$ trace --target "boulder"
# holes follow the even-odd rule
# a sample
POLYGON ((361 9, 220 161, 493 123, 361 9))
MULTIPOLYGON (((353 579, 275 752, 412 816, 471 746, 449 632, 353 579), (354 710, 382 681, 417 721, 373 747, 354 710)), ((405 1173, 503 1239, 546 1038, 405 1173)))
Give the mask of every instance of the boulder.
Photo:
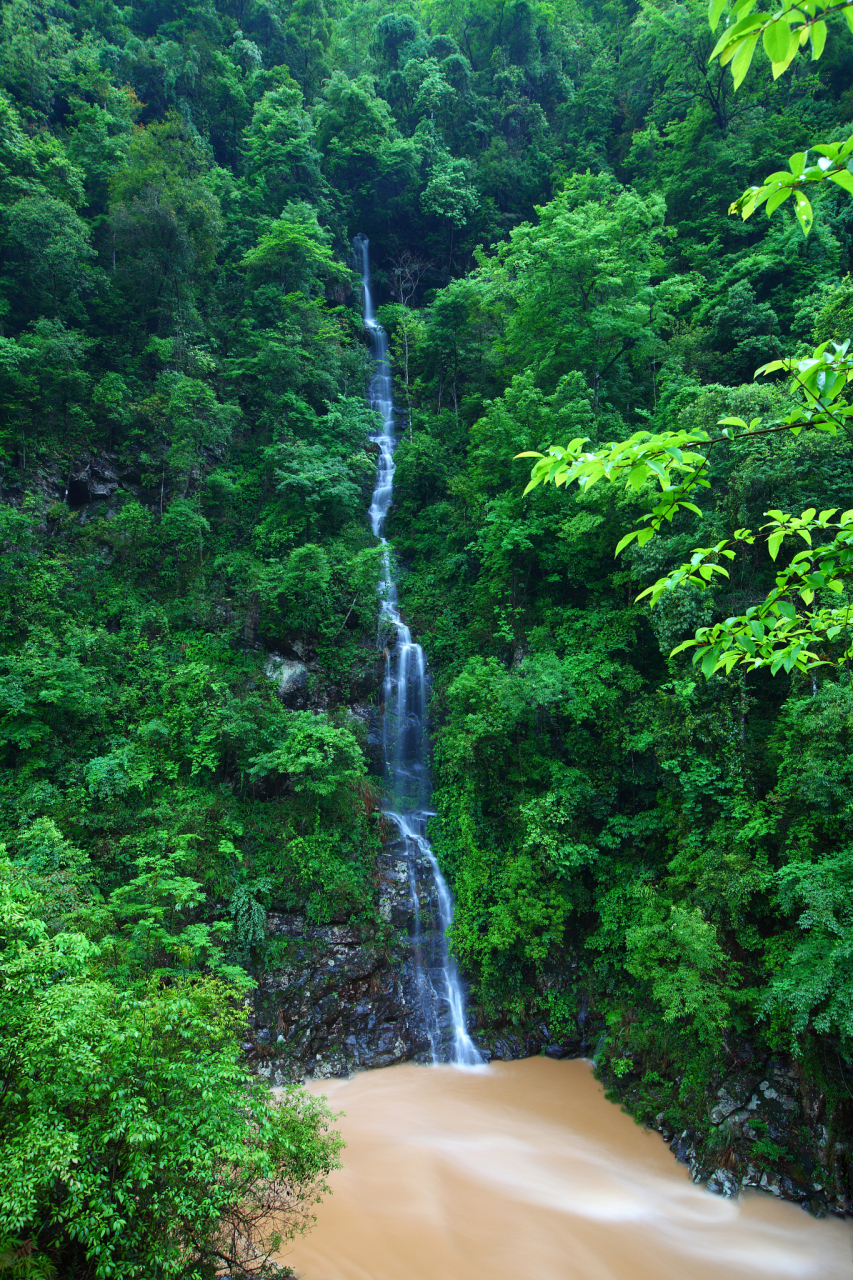
POLYGON ((309 670, 303 662, 286 658, 276 653, 270 654, 264 667, 265 674, 276 686, 278 696, 284 705, 292 709, 303 709, 307 706, 309 679, 309 670))
POLYGON ((720 1195, 726 1198, 732 1198, 738 1194, 739 1186, 737 1178, 728 1169, 718 1168, 712 1174, 707 1183, 707 1189, 710 1193, 720 1195))

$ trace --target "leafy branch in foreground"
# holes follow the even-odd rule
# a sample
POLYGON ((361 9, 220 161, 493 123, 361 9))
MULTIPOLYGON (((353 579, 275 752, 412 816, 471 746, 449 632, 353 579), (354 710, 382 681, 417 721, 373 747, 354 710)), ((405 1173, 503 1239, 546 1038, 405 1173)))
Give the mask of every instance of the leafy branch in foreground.
POLYGON ((764 203, 769 218, 786 200, 793 196, 795 215, 805 235, 809 234, 814 222, 814 215, 811 203, 803 190, 805 186, 830 180, 853 195, 853 176, 846 164, 853 153, 853 134, 846 141, 832 144, 814 144, 810 149, 818 154, 819 158, 813 165, 808 163, 809 150, 794 153, 789 160, 789 171, 781 170, 768 175, 760 186, 750 186, 729 208, 729 213, 740 213, 744 221, 764 203))
MULTIPOLYGON (((834 436, 853 418, 853 406, 841 398, 853 376, 853 359, 849 342, 824 342, 807 359, 779 359, 762 366, 755 376, 784 371, 791 374, 796 406, 779 422, 760 428, 760 419, 720 418, 721 435, 713 436, 703 430, 656 433, 639 432, 622 442, 611 442, 596 450, 585 449, 589 438, 574 438, 566 447, 552 445, 545 454, 529 450, 516 456, 536 458, 525 493, 549 482, 558 487, 576 482, 584 492, 603 479, 638 492, 650 481, 659 487, 657 502, 617 544, 616 556, 634 541, 642 548, 682 509, 703 516, 692 497, 700 488, 710 488, 709 462, 712 446, 786 432, 796 435, 808 428, 834 436)), ((797 555, 762 603, 711 628, 702 628, 695 637, 673 650, 673 655, 695 645, 705 675, 722 668, 728 673, 736 665, 804 670, 830 660, 813 646, 836 643, 847 627, 846 608, 798 613, 792 595, 810 607, 817 589, 844 590, 841 579, 853 572, 851 511, 832 524, 835 510, 823 511, 815 522, 814 508, 797 517, 770 510, 771 522, 762 527, 773 561, 786 535, 797 534, 811 545, 811 528, 839 531, 831 544, 797 555)), ((754 543, 757 536, 744 529, 709 548, 694 549, 691 558, 639 594, 654 606, 664 594, 684 585, 707 589, 715 575, 730 576, 718 558, 734 559, 732 544, 754 543)), ((853 656, 849 646, 843 656, 853 656)))
POLYGON ((757 0, 711 0, 708 10, 709 24, 714 31, 722 17, 726 15, 726 25, 710 56, 709 62, 718 57, 721 65, 731 64, 735 88, 739 87, 747 74, 760 38, 765 53, 771 63, 775 80, 787 70, 799 52, 810 46, 812 61, 818 60, 824 51, 828 34, 827 20, 842 15, 853 32, 853 0, 781 0, 774 14, 756 10, 757 0))
MULTIPOLYGON (((718 58, 722 66, 730 64, 736 90, 746 76, 760 38, 764 53, 770 61, 774 79, 778 79, 791 65, 798 53, 810 48, 812 62, 820 59, 826 44, 828 32, 827 19, 842 15, 853 32, 853 3, 849 0, 783 0, 774 13, 755 12, 757 0, 711 0, 708 11, 711 30, 716 28, 722 16, 726 14, 726 25, 711 54, 709 61, 718 58)), ((729 213, 740 213, 744 221, 764 203, 769 217, 792 196, 795 214, 804 234, 808 236, 814 221, 812 205, 804 190, 806 186, 832 181, 853 195, 853 175, 848 168, 848 161, 853 153, 852 134, 845 142, 813 145, 810 149, 820 156, 815 164, 808 164, 809 150, 794 153, 789 159, 789 171, 781 170, 768 175, 760 186, 750 186, 729 208, 729 213)))
MULTIPOLYGON (((697 630, 696 636, 673 649, 673 656, 695 646, 694 663, 699 663, 706 677, 721 669, 728 673, 739 664, 750 670, 769 665, 772 675, 779 671, 804 670, 830 662, 823 647, 841 642, 843 659, 853 658, 853 638, 849 635, 850 601, 834 607, 812 608, 818 591, 828 590, 839 596, 846 594, 843 579, 853 574, 853 510, 844 511, 836 522, 832 520, 838 509, 820 512, 811 507, 797 517, 775 510, 766 512, 773 519, 762 527, 771 558, 776 561, 784 538, 794 534, 807 543, 809 549, 798 552, 776 576, 775 585, 760 604, 748 608, 744 614, 697 630), (812 532, 837 531, 830 542, 813 547, 812 532)), ((665 592, 687 584, 706 590, 716 574, 728 577, 728 571, 711 557, 736 558, 735 545, 753 545, 757 537, 748 529, 738 529, 730 540, 719 542, 712 548, 694 550, 690 561, 659 580, 636 598, 650 596, 653 606, 665 592)))
POLYGON ((784 370, 792 375, 792 390, 800 402, 781 421, 762 428, 758 417, 749 422, 734 416, 718 419, 722 432, 716 437, 703 430, 653 433, 641 430, 622 442, 609 442, 596 450, 586 449, 589 437, 577 437, 564 446, 550 445, 546 453, 523 451, 516 458, 536 458, 524 495, 541 484, 554 483, 557 488, 575 482, 585 492, 603 478, 613 483, 624 481, 626 487, 638 493, 648 481, 657 482, 661 496, 653 509, 640 518, 643 526, 625 535, 617 546, 616 555, 636 539, 642 547, 682 508, 703 515, 689 496, 696 489, 711 486, 707 474, 710 450, 715 444, 785 432, 797 435, 806 427, 833 435, 853 416, 853 407, 839 398, 853 377, 853 359, 849 340, 842 344, 828 342, 820 345, 809 358, 774 360, 757 370, 756 376, 784 370))

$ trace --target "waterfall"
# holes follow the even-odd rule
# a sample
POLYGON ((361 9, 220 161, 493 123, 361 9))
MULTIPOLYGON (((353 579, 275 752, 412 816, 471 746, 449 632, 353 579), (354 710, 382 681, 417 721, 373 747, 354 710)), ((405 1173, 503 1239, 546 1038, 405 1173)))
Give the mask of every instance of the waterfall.
POLYGON ((448 1061, 469 1067, 483 1062, 467 1031, 464 993, 455 964, 449 954, 447 936, 453 913, 452 898, 426 835, 431 786, 428 757, 427 724, 427 671, 423 648, 412 640, 411 632, 400 616, 393 565, 383 530, 393 494, 395 440, 393 394, 387 336, 376 320, 370 282, 368 239, 360 234, 353 243, 362 274, 364 323, 375 365, 368 393, 371 405, 381 415, 382 431, 372 438, 379 448, 378 470, 368 517, 383 550, 382 617, 397 639, 386 655, 382 712, 383 771, 388 792, 385 816, 397 826, 405 853, 416 926, 412 939, 417 993, 433 1062, 448 1061), (430 935, 422 931, 418 875, 427 872, 437 925, 430 935))

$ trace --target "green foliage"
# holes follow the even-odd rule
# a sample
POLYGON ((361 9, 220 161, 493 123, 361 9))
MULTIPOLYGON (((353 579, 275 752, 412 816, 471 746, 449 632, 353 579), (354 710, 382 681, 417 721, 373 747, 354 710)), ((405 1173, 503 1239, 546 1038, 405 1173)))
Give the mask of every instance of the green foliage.
POLYGON ((352 784, 365 778, 364 759, 357 741, 348 730, 331 725, 312 712, 294 712, 288 719, 286 735, 273 749, 253 759, 250 776, 257 779, 281 775, 296 792, 306 792, 330 802, 341 799, 345 804, 351 794, 352 784))
POLYGON ((63 931, 51 936, 40 918, 44 898, 5 861, 0 904, 0 1000, 4 1034, 2 1153, 5 1176, 0 1202, 0 1231, 5 1239, 31 1239, 43 1272, 87 1276, 203 1275, 220 1266, 256 1265, 306 1224, 341 1145, 322 1103, 296 1091, 277 1103, 259 1079, 247 1077, 236 1053, 242 1018, 234 1005, 238 990, 210 976, 172 974, 169 981, 141 977, 116 985, 101 973, 101 951, 82 933, 63 931))
POLYGON ((73 1141, 91 1158, 49 1186, 41 1156, 31 1166, 39 1220, 0 1223, 1 1253, 26 1257, 45 1274, 209 1274, 251 1114, 272 1145, 252 1149, 247 1169, 305 1150, 306 1187, 332 1150, 296 1097, 293 1142, 235 1066, 236 1004, 277 953, 264 928, 268 910, 375 927, 379 830, 365 724, 380 702, 379 600, 383 560, 364 519, 374 472, 376 420, 362 396, 370 369, 349 242, 358 230, 370 236, 375 299, 389 336, 401 420, 389 533, 404 614, 431 659, 437 851, 457 893, 454 945, 472 983, 475 1016, 501 1023, 548 1019, 553 1033, 575 1040, 605 1017, 598 1059, 688 1122, 722 1058, 744 1039, 762 1053, 795 1050, 822 1080, 838 1126, 850 1041, 848 520, 852 504, 850 414, 849 4, 728 3, 643 5, 299 0, 228 13, 223 6, 6 3, 0 35, 0 754, 0 821, 37 1009, 57 1008, 38 1024, 10 997, 33 1073, 21 1095, 40 1143, 73 1141), (86 1218, 115 1149, 125 1162, 98 1226, 86 1218), (79 1167, 92 1196, 62 1230, 79 1167), (537 484, 523 495, 515 454, 535 454, 537 484), (81 1102, 84 1067, 102 1087, 88 1112, 81 1102), (163 1157, 173 1110, 182 1164, 163 1157), (188 1119, 197 1110, 211 1144, 195 1147, 188 1119))
POLYGON ((689 1020, 699 1041, 719 1045, 723 1029, 730 1021, 730 1010, 724 983, 720 982, 719 974, 730 966, 730 961, 719 944, 714 927, 704 920, 700 911, 672 905, 667 916, 653 901, 647 901, 638 921, 626 933, 627 958, 626 967, 634 977, 650 981, 652 994, 666 1023, 689 1020))

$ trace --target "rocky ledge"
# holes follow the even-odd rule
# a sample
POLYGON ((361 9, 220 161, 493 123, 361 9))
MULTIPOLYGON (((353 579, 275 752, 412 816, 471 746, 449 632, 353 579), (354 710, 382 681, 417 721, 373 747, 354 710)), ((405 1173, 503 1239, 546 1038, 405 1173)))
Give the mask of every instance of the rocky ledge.
MULTIPOLYGON (((348 1075, 357 1070, 388 1066, 409 1059, 428 1060, 428 1042, 420 1010, 413 951, 413 902, 406 859, 400 848, 390 843, 378 861, 378 924, 309 924, 303 916, 271 913, 267 917, 267 936, 278 944, 284 961, 263 975, 254 998, 250 1025, 252 1038, 243 1046, 249 1058, 274 1087, 309 1076, 323 1078, 348 1075)), ((416 878, 421 910, 427 905, 429 890, 426 874, 416 878)))
MULTIPOLYGON (((850 1147, 840 1132, 832 1134, 824 1096, 803 1074, 796 1062, 769 1057, 756 1061, 754 1057, 730 1070, 719 1082, 715 1095, 705 1099, 705 1114, 690 1127, 676 1130, 665 1112, 660 1112, 646 1126, 659 1131, 677 1159, 687 1165, 695 1182, 705 1182, 709 1191, 729 1198, 748 1188, 763 1190, 779 1198, 797 1203, 817 1216, 853 1214, 850 1147)), ((639 1118, 644 1110, 636 1087, 608 1079, 612 1092, 639 1118)))

